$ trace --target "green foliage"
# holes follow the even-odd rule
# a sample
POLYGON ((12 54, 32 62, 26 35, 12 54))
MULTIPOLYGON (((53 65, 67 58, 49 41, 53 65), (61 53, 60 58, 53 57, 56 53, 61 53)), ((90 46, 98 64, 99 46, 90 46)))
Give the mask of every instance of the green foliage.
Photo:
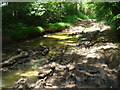
POLYGON ((62 28, 63 27, 68 26, 72 23, 73 23, 79 18, 85 18, 81 11, 81 13, 80 14, 80 7, 81 3, 75 2, 49 2, 45 3, 37 2, 9 2, 7 6, 3 6, 2 9, 3 26, 3 33, 6 29, 7 33, 11 33, 11 36, 14 38, 19 39, 31 37, 38 36, 38 34, 43 33, 43 29, 36 27, 39 26, 40 26, 46 29, 46 27, 48 28, 52 28, 57 30, 62 28))
POLYGON ((60 31, 65 28, 71 25, 70 23, 60 22, 56 22, 58 23, 51 23, 47 24, 47 26, 45 30, 47 31, 45 32, 53 33, 51 32, 56 32, 60 31))
POLYGON ((114 16, 112 20, 112 21, 116 21, 116 20, 120 19, 120 14, 119 14, 115 16, 114 16))
POLYGON ((98 21, 102 21, 106 24, 108 24, 112 27, 112 31, 113 29, 116 33, 117 38, 119 39, 120 35, 120 2, 89 2, 88 4, 87 2, 87 6, 90 8, 87 10, 91 11, 94 16, 94 19, 95 17, 98 21))
POLYGON ((65 11, 66 15, 77 15, 78 13, 77 4, 80 4, 76 2, 72 2, 66 3, 68 2, 64 3, 65 9, 65 11))
POLYGON ((29 15, 42 16, 45 12, 46 9, 44 7, 41 3, 42 2, 34 2, 30 4, 32 5, 31 6, 29 10, 30 12, 27 14, 29 15))
POLYGON ((84 19, 88 19, 89 17, 81 12, 79 15, 79 18, 84 19))
POLYGON ((61 2, 55 3, 57 2, 49 2, 45 4, 44 5, 46 9, 46 13, 42 16, 45 18, 47 24, 48 23, 53 23, 60 22, 61 21, 63 16, 65 15, 64 8, 64 4, 61 2))
POLYGON ((37 2, 9 2, 8 5, 2 7, 2 16, 3 22, 2 20, 3 28, 3 32, 6 31, 11 34, 12 37, 21 38, 22 40, 22 37, 34 37, 39 35, 44 32, 43 28, 52 28, 57 30, 61 28, 62 27, 68 26, 73 23, 77 20, 82 19, 95 18, 99 21, 102 21, 112 26, 114 28, 112 29, 119 30, 120 28, 120 3, 118 2, 90 2, 86 3, 82 2, 49 2, 45 3, 37 2), (37 27, 40 26, 42 27, 37 27))
POLYGON ((70 26, 70 23, 58 22, 60 23, 48 24, 48 28, 58 29, 62 27, 69 26, 70 26))
POLYGON ((11 36, 16 39, 22 39, 31 38, 32 36, 32 38, 37 36, 41 34, 43 31, 44 33, 44 29, 42 27, 38 26, 36 27, 25 27, 15 28, 17 29, 11 32, 11 36))
POLYGON ((117 14, 115 17, 114 15, 111 21, 114 23, 112 27, 115 29, 119 30, 120 28, 120 14, 117 14), (114 27, 114 25, 115 25, 115 26, 114 27))
POLYGON ((100 21, 104 21, 106 23, 111 25, 112 26, 116 26, 116 29, 120 24, 118 25, 117 25, 119 22, 120 14, 119 16, 120 12, 120 6, 119 8, 120 4, 119 2, 93 2, 91 3, 87 3, 89 8, 89 11, 90 9, 93 13, 95 18, 100 21))
POLYGON ((73 23, 77 20, 78 16, 76 15, 67 15, 63 18, 63 22, 73 23))

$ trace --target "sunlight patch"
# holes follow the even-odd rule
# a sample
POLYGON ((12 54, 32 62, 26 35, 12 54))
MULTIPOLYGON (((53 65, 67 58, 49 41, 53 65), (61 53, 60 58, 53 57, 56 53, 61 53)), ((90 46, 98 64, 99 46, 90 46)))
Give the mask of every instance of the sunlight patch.
POLYGON ((65 36, 60 36, 56 35, 52 35, 48 37, 50 37, 60 39, 67 39, 69 37, 65 36))
POLYGON ((36 71, 29 71, 27 72, 19 75, 22 76, 30 77, 34 76, 38 76, 38 73, 40 72, 36 71))
POLYGON ((73 43, 75 41, 65 41, 68 43, 73 43))

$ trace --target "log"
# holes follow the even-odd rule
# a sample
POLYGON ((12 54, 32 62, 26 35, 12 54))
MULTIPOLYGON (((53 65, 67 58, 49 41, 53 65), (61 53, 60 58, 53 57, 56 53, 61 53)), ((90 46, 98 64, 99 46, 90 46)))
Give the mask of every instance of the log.
POLYGON ((25 52, 22 51, 21 53, 12 57, 0 64, 0 66, 1 64, 3 68, 4 67, 14 63, 16 60, 16 59, 23 58, 28 56, 28 54, 29 53, 25 52))

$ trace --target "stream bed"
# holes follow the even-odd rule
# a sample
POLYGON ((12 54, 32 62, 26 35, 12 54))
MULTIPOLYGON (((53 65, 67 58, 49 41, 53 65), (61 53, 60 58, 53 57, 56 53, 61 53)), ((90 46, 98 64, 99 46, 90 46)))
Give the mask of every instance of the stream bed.
MULTIPOLYGON (((77 39, 76 38, 72 38, 68 35, 71 33, 65 32, 61 32, 57 33, 48 35, 45 35, 41 38, 37 38, 37 40, 32 41, 28 41, 20 45, 22 47, 32 47, 30 48, 31 50, 33 46, 35 47, 40 45, 45 46, 49 48, 50 48, 50 50, 48 54, 44 56, 39 57, 41 58, 37 58, 34 60, 30 60, 29 62, 23 63, 25 64, 21 67, 18 68, 20 69, 14 70, 13 70, 2 75, 2 87, 10 87, 14 85, 16 81, 22 77, 27 77, 31 79, 31 81, 33 81, 37 78, 39 71, 40 68, 42 68, 42 64, 41 66, 40 64, 38 68, 37 63, 41 64, 48 58, 50 58, 48 57, 56 51, 56 50, 65 45, 70 45, 75 46, 75 43, 77 39)), ((12 55, 11 50, 10 52, 6 52, 6 56, 7 55, 9 56, 11 53, 12 55)), ((11 48, 13 48, 12 46, 11 48)))
POLYGON ((117 44, 116 43, 112 43, 108 37, 108 33, 110 29, 110 27, 99 22, 95 22, 94 20, 82 20, 84 21, 80 21, 66 29, 61 32, 54 33, 45 35, 42 37, 32 40, 16 45, 10 47, 6 49, 4 49, 3 54, 3 61, 8 59, 13 56, 22 52, 28 54, 28 56, 24 58, 21 58, 17 59, 17 63, 13 62, 14 64, 9 67, 8 63, 8 67, 2 68, 3 73, 2 76, 2 83, 0 83, 3 88, 8 88, 12 87, 19 88, 69 88, 77 88, 75 87, 82 88, 114 88, 118 87, 117 73, 120 68, 120 50, 117 44))

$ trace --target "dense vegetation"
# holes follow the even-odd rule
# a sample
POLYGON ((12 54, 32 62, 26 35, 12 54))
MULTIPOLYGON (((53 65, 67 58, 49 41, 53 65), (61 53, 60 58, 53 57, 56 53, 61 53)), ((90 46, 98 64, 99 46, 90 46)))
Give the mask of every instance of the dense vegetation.
POLYGON ((3 39, 9 36, 13 39, 19 40, 31 38, 36 37, 40 35, 42 35, 46 32, 53 32, 58 31, 62 29, 62 27, 68 26, 75 22, 77 20, 81 19, 94 18, 98 20, 98 21, 102 21, 112 26, 113 29, 117 31, 119 38, 120 30, 120 13, 119 15, 120 9, 120 3, 118 2, 91 2, 87 3, 77 2, 50 2, 46 3, 36 2, 9 2, 8 5, 2 7, 2 12, 3 34, 5 36, 3 39))
POLYGON ((116 32, 117 34, 118 40, 120 35, 120 29, 119 31, 120 27, 120 9, 119 5, 120 7, 120 2, 93 2, 95 3, 91 2, 93 3, 87 3, 89 9, 92 13, 92 17, 97 19, 98 21, 102 21, 106 24, 110 25, 112 28, 112 30, 116 32))

